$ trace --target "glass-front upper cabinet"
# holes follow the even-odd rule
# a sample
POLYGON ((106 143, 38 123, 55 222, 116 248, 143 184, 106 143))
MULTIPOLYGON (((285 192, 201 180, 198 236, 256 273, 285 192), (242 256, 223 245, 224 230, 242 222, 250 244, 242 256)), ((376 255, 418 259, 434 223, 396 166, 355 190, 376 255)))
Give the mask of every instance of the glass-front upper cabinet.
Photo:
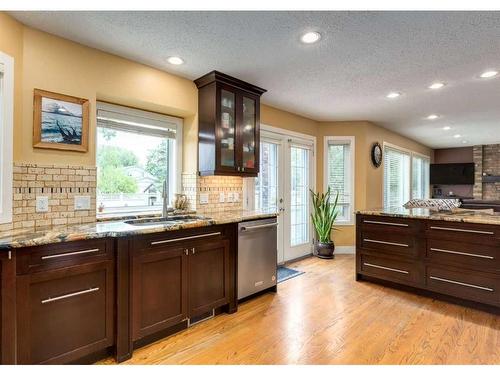
POLYGON ((245 177, 256 177, 259 172, 259 151, 260 131, 259 127, 260 115, 260 97, 266 90, 216 71, 214 71, 194 81, 198 88, 199 97, 198 104, 199 108, 198 147, 198 169, 200 175, 237 175, 245 177))
POLYGON ((221 88, 220 93, 220 125, 219 129, 220 155, 220 166, 225 167, 234 168, 236 164, 235 142, 236 138, 236 97, 235 93, 221 88))
POLYGON ((241 168, 241 172, 253 172, 258 171, 258 162, 257 157, 259 144, 259 140, 257 134, 257 112, 256 99, 248 96, 242 95, 242 115, 241 138, 241 159, 242 157, 241 168))

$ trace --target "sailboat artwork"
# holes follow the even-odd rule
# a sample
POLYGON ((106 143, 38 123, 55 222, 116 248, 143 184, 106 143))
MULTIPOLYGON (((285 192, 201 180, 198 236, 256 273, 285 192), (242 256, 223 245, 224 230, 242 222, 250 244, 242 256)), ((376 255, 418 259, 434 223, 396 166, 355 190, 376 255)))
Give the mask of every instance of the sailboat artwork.
POLYGON ((88 124, 88 100, 39 90, 35 90, 34 147, 49 148, 77 151, 86 151, 86 144, 88 124))
POLYGON ((82 126, 82 105, 42 97, 42 111, 41 138, 42 142, 47 142, 71 144, 81 144, 82 126))

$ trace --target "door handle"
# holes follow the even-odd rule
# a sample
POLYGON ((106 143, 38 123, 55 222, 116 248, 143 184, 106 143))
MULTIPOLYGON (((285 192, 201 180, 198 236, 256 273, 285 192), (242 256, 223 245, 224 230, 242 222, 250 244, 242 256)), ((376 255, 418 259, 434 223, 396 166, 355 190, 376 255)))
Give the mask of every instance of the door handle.
POLYGON ((188 249, 184 249, 184 251, 185 255, 189 255, 189 250, 188 249))
POLYGON ((258 229, 270 227, 275 227, 279 224, 277 223, 270 223, 272 224, 255 225, 256 226, 241 227, 241 230, 244 231, 256 229, 258 229))
POLYGON ((195 249, 194 246, 191 250, 192 254, 195 254, 195 249))

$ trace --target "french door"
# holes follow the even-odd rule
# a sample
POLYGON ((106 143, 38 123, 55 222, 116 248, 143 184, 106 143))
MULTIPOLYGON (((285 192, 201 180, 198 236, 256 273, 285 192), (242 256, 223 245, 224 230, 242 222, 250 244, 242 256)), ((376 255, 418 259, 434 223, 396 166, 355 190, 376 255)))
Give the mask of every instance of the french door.
POLYGON ((314 189, 314 158, 313 151, 314 143, 312 139, 299 137, 272 131, 262 130, 260 148, 260 175, 252 181, 248 181, 247 190, 247 207, 264 210, 278 211, 280 214, 278 218, 278 263, 282 263, 311 253, 313 236, 310 217, 311 206, 309 189, 314 189))

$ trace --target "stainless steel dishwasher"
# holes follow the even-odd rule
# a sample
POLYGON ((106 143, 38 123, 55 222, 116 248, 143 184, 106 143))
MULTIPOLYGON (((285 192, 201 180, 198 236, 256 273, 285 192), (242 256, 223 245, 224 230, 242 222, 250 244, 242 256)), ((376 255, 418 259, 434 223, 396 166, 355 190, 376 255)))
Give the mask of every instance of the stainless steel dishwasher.
POLYGON ((238 224, 238 299, 244 298, 261 291, 272 288, 276 291, 277 279, 277 227, 278 223, 276 218, 270 218, 244 222, 238 224))

